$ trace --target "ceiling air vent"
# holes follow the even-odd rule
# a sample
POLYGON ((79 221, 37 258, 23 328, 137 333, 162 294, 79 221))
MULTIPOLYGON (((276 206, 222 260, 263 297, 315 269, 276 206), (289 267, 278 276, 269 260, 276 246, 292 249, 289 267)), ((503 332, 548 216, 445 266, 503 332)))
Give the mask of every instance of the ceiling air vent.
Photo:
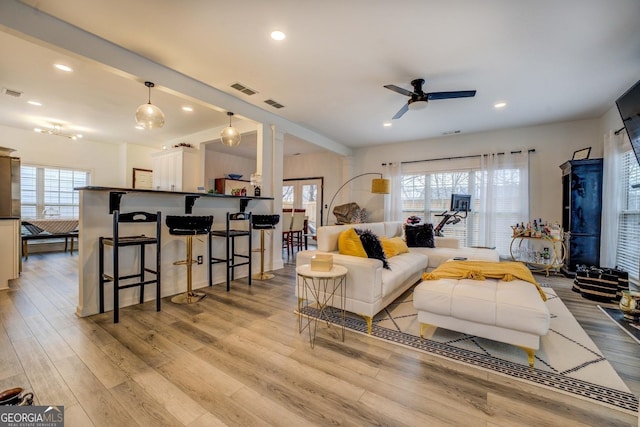
POLYGON ((233 84, 232 83, 231 87, 249 96, 256 94, 258 92, 238 82, 237 82, 233 84))
POLYGON ((268 99, 264 101, 264 102, 273 107, 279 109, 284 107, 285 106, 272 99, 268 99))
POLYGON ((2 91, 3 94, 17 98, 21 97, 23 93, 19 91, 6 88, 3 88, 2 91))

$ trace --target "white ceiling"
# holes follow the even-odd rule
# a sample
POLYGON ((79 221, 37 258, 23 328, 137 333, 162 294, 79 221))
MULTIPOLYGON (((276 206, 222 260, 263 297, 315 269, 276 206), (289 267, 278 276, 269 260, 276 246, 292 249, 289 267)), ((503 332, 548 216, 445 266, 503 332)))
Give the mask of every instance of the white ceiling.
MULTIPOLYGON (((502 0, 412 1, 358 0, 321 2, 242 0, 232 2, 152 0, 32 0, 22 2, 169 68, 351 148, 436 137, 455 130, 466 133, 598 117, 614 105, 615 99, 640 78, 640 0, 502 0), (407 112, 400 120, 390 120, 408 99, 383 87, 387 83, 410 89, 410 80, 424 77, 426 91, 478 90, 474 98, 432 101, 425 110, 407 112), (249 97, 229 87, 238 81, 259 92, 249 97), (270 40, 269 33, 278 28, 288 35, 282 43, 270 40), (263 103, 270 97, 286 107, 278 110, 263 103), (492 104, 505 100, 507 107, 498 111, 492 104), (383 127, 383 123, 393 121, 392 127, 383 127)), ((132 70, 115 70, 25 37, 6 27, 0 34, 0 86, 25 92, 19 100, 0 95, 0 124, 27 129, 55 121, 70 129, 77 125, 90 140, 158 145, 198 132, 228 124, 224 109, 175 93, 170 88, 158 87, 151 91, 151 101, 166 113, 166 126, 154 131, 135 131, 133 116, 136 107, 148 99, 143 80, 153 80, 153 76, 136 76, 132 70), (52 62, 69 62, 77 71, 65 75, 52 68, 52 62), (195 107, 195 113, 185 114, 179 108, 186 103, 195 107), (44 103, 37 109, 24 102, 32 98, 44 103)), ((318 149, 294 137, 285 138, 289 153, 318 149)), ((247 135, 245 146, 250 146, 252 137, 247 135)))

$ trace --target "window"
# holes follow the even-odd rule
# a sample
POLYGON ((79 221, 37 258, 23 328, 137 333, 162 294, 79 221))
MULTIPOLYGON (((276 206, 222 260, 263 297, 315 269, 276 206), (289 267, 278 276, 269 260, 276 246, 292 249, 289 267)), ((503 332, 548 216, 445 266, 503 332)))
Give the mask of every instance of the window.
POLYGON ((639 268, 638 261, 640 258, 640 247, 637 242, 640 241, 640 168, 633 151, 629 150, 623 154, 621 173, 622 188, 627 190, 623 192, 622 209, 619 214, 618 243, 616 261, 617 266, 629 272, 629 276, 636 279, 639 277, 639 268))
POLYGON ((79 193, 73 188, 88 185, 90 175, 88 171, 39 166, 21 165, 21 215, 23 219, 38 219, 51 217, 70 218, 79 218, 79 193))
POLYGON ((449 210, 452 194, 471 194, 471 210, 464 219, 456 223, 447 224, 443 229, 444 236, 458 238, 465 246, 495 246, 501 256, 509 258, 512 230, 511 226, 523 221, 528 221, 528 180, 527 155, 523 153, 518 157, 510 153, 506 155, 487 155, 474 163, 467 161, 467 166, 454 170, 447 170, 447 162, 428 162, 421 167, 428 170, 422 172, 413 171, 403 175, 401 180, 403 216, 407 217, 415 215, 435 225, 439 224, 444 218, 443 214, 449 210))
MULTIPOLYGON (((449 210, 451 194, 471 194, 469 182, 472 175, 471 171, 456 171, 454 172, 438 172, 429 174, 413 175, 404 175, 402 181, 402 196, 403 214, 407 217, 414 215, 423 218, 423 222, 430 222, 436 225, 443 219, 442 214, 449 210)), ((472 207, 466 219, 456 224, 447 225, 445 229, 447 237, 455 237, 468 244, 477 244, 477 233, 467 233, 468 225, 475 224, 474 217, 478 208, 474 209, 474 202, 477 206, 477 197, 472 197, 472 207)))

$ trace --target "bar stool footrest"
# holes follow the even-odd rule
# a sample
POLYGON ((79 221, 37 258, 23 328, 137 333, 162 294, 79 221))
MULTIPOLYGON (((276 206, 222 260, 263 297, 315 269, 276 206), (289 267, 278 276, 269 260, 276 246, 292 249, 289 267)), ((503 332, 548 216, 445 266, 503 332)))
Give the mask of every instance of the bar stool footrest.
POLYGON ((196 303, 206 297, 205 293, 191 291, 177 295, 171 298, 171 302, 178 304, 189 304, 196 303))

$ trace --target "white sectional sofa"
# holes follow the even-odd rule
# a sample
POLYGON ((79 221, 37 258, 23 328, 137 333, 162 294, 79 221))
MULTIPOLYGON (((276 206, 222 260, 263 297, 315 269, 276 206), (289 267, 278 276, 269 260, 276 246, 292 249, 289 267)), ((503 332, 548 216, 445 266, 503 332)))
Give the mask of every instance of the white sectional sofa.
POLYGON ((464 257, 470 260, 499 261, 498 253, 493 249, 460 247, 458 239, 453 238, 435 237, 435 248, 409 248, 409 252, 394 256, 388 259, 390 269, 385 269, 379 259, 364 258, 338 253, 338 238, 341 232, 353 227, 370 230, 380 237, 393 237, 402 236, 403 222, 377 222, 379 223, 351 224, 319 227, 317 231, 317 250, 302 251, 297 253, 296 265, 310 264, 311 258, 317 253, 333 253, 333 263, 348 267, 345 310, 361 315, 367 322, 370 333, 373 317, 419 280, 423 272, 432 270, 446 260, 456 257, 464 257))

